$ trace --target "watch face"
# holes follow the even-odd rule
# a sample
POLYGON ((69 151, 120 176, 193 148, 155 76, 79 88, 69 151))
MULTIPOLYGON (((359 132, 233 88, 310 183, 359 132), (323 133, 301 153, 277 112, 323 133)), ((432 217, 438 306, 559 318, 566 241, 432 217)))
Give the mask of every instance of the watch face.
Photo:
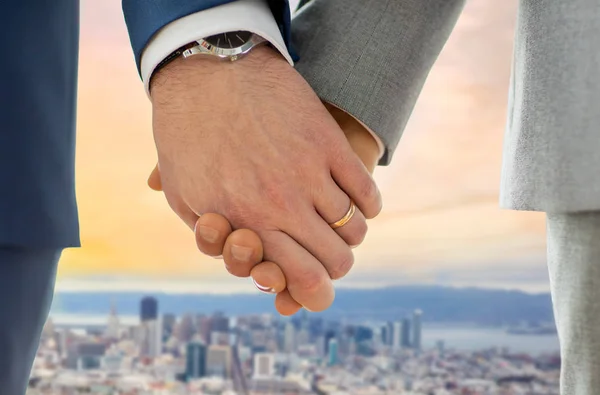
POLYGON ((224 48, 228 49, 237 48, 242 46, 248 42, 252 38, 252 33, 247 31, 234 31, 236 32, 231 32, 214 35, 204 39, 208 43, 218 48, 224 48))

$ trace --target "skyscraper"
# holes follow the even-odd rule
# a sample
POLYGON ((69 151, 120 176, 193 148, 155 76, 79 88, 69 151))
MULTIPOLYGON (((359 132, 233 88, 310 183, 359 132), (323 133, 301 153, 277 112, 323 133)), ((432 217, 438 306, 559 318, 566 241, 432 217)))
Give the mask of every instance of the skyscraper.
POLYGON ((333 366, 338 364, 338 344, 337 339, 333 338, 329 340, 329 344, 328 349, 329 347, 328 356, 328 362, 329 366, 333 366))
POLYGON ((386 346, 391 346, 393 345, 394 333, 394 322, 389 322, 385 323, 382 328, 382 336, 383 344, 388 345, 386 346))
POLYGON ((357 326, 355 329, 354 333, 354 337, 355 341, 359 343, 361 342, 368 341, 373 339, 373 331, 370 327, 364 326, 357 326))
POLYGON ((224 333, 229 332, 229 318, 222 313, 218 312, 212 316, 211 321, 211 330, 214 332, 219 332, 224 333))
POLYGON ((391 346, 396 350, 401 349, 399 348, 404 347, 402 339, 403 339, 404 331, 404 327, 401 322, 394 322, 393 325, 391 346))
POLYGON ((284 337, 284 351, 288 353, 291 353, 295 351, 296 341, 296 331, 294 325, 290 320, 286 324, 285 328, 284 337))
POLYGON ((158 319, 145 321, 140 324, 137 331, 136 336, 141 356, 154 358, 162 354, 163 337, 162 336, 162 316, 158 319))
POLYGON ((401 344, 403 348, 409 348, 411 345, 411 323, 409 318, 405 318, 402 322, 402 331, 401 329, 402 339, 401 344))
POLYGON ((422 345, 422 311, 417 309, 413 314, 413 330, 412 345, 415 350, 420 350, 422 345))
POLYGON ((152 357, 156 357, 162 355, 163 335, 163 328, 162 317, 158 317, 156 320, 148 321, 144 324, 147 326, 148 340, 148 356, 152 357))
POLYGON ((325 354, 329 354, 329 348, 330 340, 335 338, 336 335, 334 331, 332 330, 330 330, 325 333, 325 340, 324 338, 325 346, 325 354))
POLYGON ((232 366, 232 351, 230 346, 212 345, 207 348, 206 367, 206 372, 208 376, 213 376, 227 378, 231 378, 232 366))
MULTIPOLYGON (((192 338, 195 332, 194 320, 191 314, 185 314, 178 323, 177 328, 175 335, 182 342, 189 342, 192 338)), ((208 340, 207 338, 203 340, 208 340)))
POLYGON ((115 304, 111 302, 111 307, 108 319, 106 330, 106 337, 110 339, 118 339, 120 335, 120 328, 118 316, 116 310, 115 304))
POLYGON ((187 345, 186 366, 186 375, 188 379, 195 379, 203 377, 206 375, 206 359, 207 349, 205 344, 198 342, 192 342, 187 345))
POLYGON ((254 357, 254 370, 253 375, 255 379, 259 379, 272 378, 275 374, 275 358, 274 354, 268 353, 257 353, 254 357))
POLYGON ((170 313, 167 313, 163 314, 163 335, 165 338, 169 338, 173 333, 174 328, 177 320, 175 314, 170 313))
POLYGON ((156 298, 148 296, 150 297, 145 297, 141 300, 140 311, 140 321, 143 322, 152 320, 156 320, 158 316, 158 302, 156 298))

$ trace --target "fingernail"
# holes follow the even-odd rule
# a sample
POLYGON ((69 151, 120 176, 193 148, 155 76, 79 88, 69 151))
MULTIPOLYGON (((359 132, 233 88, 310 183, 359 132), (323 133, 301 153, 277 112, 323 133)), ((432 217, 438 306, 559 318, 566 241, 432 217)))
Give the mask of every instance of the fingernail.
POLYGON ((219 232, 215 229, 205 226, 201 225, 197 227, 197 230, 201 237, 205 240, 210 243, 213 243, 217 241, 219 237, 219 232))
POLYGON ((212 256, 213 258, 219 260, 223 258, 223 256, 221 255, 217 256, 212 256))
POLYGON ((235 245, 231 246, 231 251, 234 258, 239 261, 249 261, 253 253, 253 249, 246 247, 235 245))
POLYGON ((274 293, 275 293, 275 289, 271 287, 269 287, 263 286, 257 283, 256 280, 252 279, 253 282, 257 289, 262 292, 271 294, 274 293))

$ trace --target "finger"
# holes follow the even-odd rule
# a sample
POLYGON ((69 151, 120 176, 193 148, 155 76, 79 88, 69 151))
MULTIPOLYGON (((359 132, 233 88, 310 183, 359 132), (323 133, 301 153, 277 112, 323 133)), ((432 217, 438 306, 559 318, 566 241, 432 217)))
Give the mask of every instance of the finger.
POLYGON ((252 268, 263 260, 263 245, 259 236, 254 232, 248 229, 240 229, 235 231, 226 239, 223 251, 223 256, 227 270, 233 275, 239 277, 246 277, 250 276, 252 268))
POLYGON ((298 312, 302 307, 298 302, 296 302, 287 289, 286 289, 276 295, 275 302, 275 308, 281 315, 286 316, 290 316, 298 312))
POLYGON ((342 152, 331 159, 331 175, 337 184, 356 204, 365 217, 369 219, 376 217, 380 212, 382 208, 382 198, 379 190, 373 178, 366 167, 352 150, 349 144, 343 144, 342 152))
POLYGON ((264 261, 253 267, 250 274, 255 285, 260 291, 267 293, 279 293, 286 289, 286 280, 282 270, 278 265, 273 262, 268 261, 264 261))
POLYGON ((351 215, 350 219, 343 225, 335 228, 334 230, 350 247, 356 247, 362 243, 367 233, 368 228, 366 220, 360 209, 354 206, 352 208, 350 198, 332 181, 326 185, 324 190, 315 197, 315 207, 320 215, 330 226, 335 223, 341 220, 345 220, 348 215, 351 215))
MULTIPOLYGON (((289 235, 310 254, 319 261, 327 271, 331 279, 337 279, 343 277, 352 268, 354 261, 354 256, 351 249, 341 237, 337 235, 315 209, 313 205, 310 210, 299 210, 295 218, 291 217, 282 230, 289 235)), ((289 288, 292 280, 284 270, 288 283, 289 288)), ((278 259, 272 259, 281 266, 282 262, 278 259)))
POLYGON ((320 262, 304 248, 288 235, 279 231, 272 231, 260 234, 264 244, 264 259, 268 261, 277 262, 284 274, 287 282, 287 288, 293 299, 311 311, 322 311, 328 308, 334 300, 335 294, 332 281, 328 273, 320 262))
POLYGON ((158 163, 152 171, 148 179, 148 186, 155 191, 162 191, 162 183, 160 177, 160 173, 158 165, 158 163))
POLYGON ((223 255, 223 250, 227 239, 233 231, 228 220, 224 217, 215 213, 207 213, 200 216, 196 222, 194 230, 197 248, 203 253, 209 256, 215 257, 223 255))

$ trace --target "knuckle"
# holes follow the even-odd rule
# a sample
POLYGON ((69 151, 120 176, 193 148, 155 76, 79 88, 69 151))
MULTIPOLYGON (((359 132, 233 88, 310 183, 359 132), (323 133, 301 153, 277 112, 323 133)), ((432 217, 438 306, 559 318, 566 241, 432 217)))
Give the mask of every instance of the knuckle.
POLYGON ((346 242, 351 246, 357 246, 361 244, 364 240, 368 231, 368 226, 366 221, 357 221, 357 222, 349 233, 346 238, 346 242))
POLYGON ((271 218, 268 212, 264 212, 262 205, 252 203, 256 200, 250 199, 244 199, 240 198, 229 200, 225 205, 225 216, 234 228, 241 229, 246 228, 254 230, 262 229, 270 222, 271 218))
POLYGON ((265 203, 264 207, 269 207, 276 210, 286 212, 291 212, 292 208, 293 200, 289 194, 289 191, 285 188, 284 188, 282 183, 276 183, 274 182, 263 185, 262 192, 262 197, 265 203))
POLYGON ((306 295, 314 295, 320 292, 325 285, 327 280, 326 276, 324 274, 312 271, 302 274, 298 279, 298 283, 297 287, 299 291, 306 295))
POLYGON ((344 252, 339 254, 336 258, 329 271, 332 280, 336 280, 341 278, 345 276, 351 269, 354 263, 354 256, 351 250, 348 247, 344 252))
POLYGON ((379 194, 377 186, 374 180, 370 177, 364 177, 359 186, 357 191, 359 199, 364 202, 371 204, 376 203, 379 194))

